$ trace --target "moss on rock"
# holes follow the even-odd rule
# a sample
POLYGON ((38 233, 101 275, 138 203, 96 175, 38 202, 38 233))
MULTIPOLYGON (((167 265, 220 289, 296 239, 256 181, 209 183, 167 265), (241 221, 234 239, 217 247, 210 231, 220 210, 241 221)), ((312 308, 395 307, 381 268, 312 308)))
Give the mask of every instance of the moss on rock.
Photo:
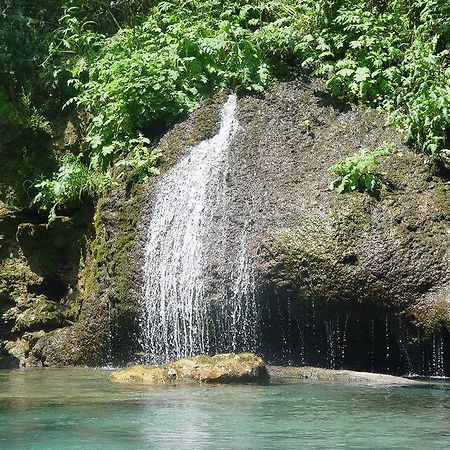
POLYGON ((263 360, 258 356, 251 353, 241 353, 239 354, 220 354, 212 356, 201 355, 179 360, 159 366, 153 366, 137 365, 114 372, 111 377, 112 381, 124 383, 133 383, 149 385, 175 383, 190 381, 213 383, 266 382, 269 378, 269 376, 263 360))
MULTIPOLYGON (((0 340, 4 341, 4 351, 16 357, 16 349, 22 355, 18 360, 20 365, 42 365, 39 359, 28 358, 28 354, 33 343, 15 344, 21 342, 24 334, 32 332, 47 332, 73 322, 77 316, 76 297, 76 290, 83 238, 87 229, 74 223, 72 219, 67 217, 60 217, 51 224, 23 222, 24 216, 22 212, 3 207, 0 223, 0 340), (27 346, 27 353, 21 350, 27 346)), ((7 358, 5 364, 9 365, 7 358)))

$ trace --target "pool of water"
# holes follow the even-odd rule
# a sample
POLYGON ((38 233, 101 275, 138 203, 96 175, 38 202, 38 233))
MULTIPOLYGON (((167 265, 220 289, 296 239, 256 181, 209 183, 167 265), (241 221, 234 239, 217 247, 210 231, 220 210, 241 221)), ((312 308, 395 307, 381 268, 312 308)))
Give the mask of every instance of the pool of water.
POLYGON ((419 386, 396 386, 386 387, 309 383, 276 383, 265 385, 205 385, 142 387, 118 385, 108 381, 109 371, 89 369, 28 369, 24 370, 0 371, 0 448, 41 449, 130 449, 145 448, 166 449, 286 449, 309 448, 450 448, 450 383, 437 381, 419 386))

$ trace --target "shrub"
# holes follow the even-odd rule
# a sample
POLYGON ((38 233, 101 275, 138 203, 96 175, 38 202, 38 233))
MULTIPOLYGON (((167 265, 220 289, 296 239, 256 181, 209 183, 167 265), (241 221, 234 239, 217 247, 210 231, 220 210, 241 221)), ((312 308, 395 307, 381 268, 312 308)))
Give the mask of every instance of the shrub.
POLYGON ((193 109, 200 101, 218 90, 227 88, 261 91, 275 78, 279 67, 270 63, 274 52, 285 52, 288 45, 286 38, 295 19, 284 17, 286 5, 291 2, 254 2, 234 1, 225 3, 215 0, 186 2, 168 1, 159 3, 153 10, 152 15, 139 25, 119 30, 113 37, 102 39, 99 52, 90 59, 80 58, 72 67, 72 83, 78 93, 73 100, 78 106, 86 109, 93 116, 87 128, 86 143, 92 154, 94 166, 106 168, 116 158, 129 152, 133 147, 132 141, 142 129, 150 130, 162 124, 168 125, 185 113, 193 109))
POLYGON ((56 215, 58 208, 71 204, 77 204, 86 196, 103 190, 107 188, 111 181, 108 175, 101 174, 93 172, 77 158, 67 156, 63 159, 59 170, 49 179, 43 179, 34 186, 39 190, 32 203, 40 204, 40 208, 49 212, 49 219, 52 220, 56 215))
MULTIPOLYGON (((150 175, 158 160, 151 151, 134 149, 141 133, 148 137, 177 120, 205 98, 220 90, 263 91, 272 81, 297 77, 300 71, 325 78, 329 89, 335 95, 389 111, 391 123, 408 129, 410 142, 429 158, 450 166, 450 3, 446 0, 303 0, 233 0, 225 2, 218 0, 114 0, 65 0, 60 2, 23 0, 19 2, 5 2, 0 14, 0 111, 7 120, 23 115, 26 126, 42 130, 47 128, 46 118, 59 115, 57 106, 65 102, 68 108, 77 107, 83 118, 82 133, 85 139, 79 153, 89 173, 103 174, 111 179, 115 166, 143 170, 137 179, 150 175), (25 92, 31 102, 25 114, 21 111, 21 95, 25 92)), ((38 187, 46 190, 61 175, 58 171, 46 184, 41 178, 38 187)), ((43 201, 47 193, 39 197, 43 201)))
POLYGON ((119 168, 118 179, 127 178, 135 182, 143 182, 147 181, 149 177, 160 174, 157 165, 161 157, 161 152, 157 149, 149 147, 150 141, 141 135, 139 137, 130 141, 131 144, 135 144, 133 149, 126 158, 116 162, 115 167, 119 168))
POLYGON ((392 146, 385 145, 372 152, 362 148, 359 153, 346 158, 327 169, 340 177, 333 181, 330 187, 340 193, 355 191, 366 191, 372 194, 375 193, 386 185, 383 179, 384 173, 374 169, 380 157, 391 155, 392 146))

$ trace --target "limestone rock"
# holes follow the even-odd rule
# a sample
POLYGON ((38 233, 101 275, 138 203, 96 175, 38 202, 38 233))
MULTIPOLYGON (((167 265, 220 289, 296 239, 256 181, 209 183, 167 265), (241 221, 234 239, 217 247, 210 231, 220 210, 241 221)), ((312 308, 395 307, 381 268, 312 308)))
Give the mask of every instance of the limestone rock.
POLYGON ((264 363, 261 358, 251 353, 242 353, 238 354, 220 354, 212 356, 201 355, 179 360, 159 366, 155 366, 137 365, 114 372, 111 377, 112 381, 125 383, 152 384, 163 384, 190 381, 196 381, 210 383, 265 382, 269 377, 264 363))

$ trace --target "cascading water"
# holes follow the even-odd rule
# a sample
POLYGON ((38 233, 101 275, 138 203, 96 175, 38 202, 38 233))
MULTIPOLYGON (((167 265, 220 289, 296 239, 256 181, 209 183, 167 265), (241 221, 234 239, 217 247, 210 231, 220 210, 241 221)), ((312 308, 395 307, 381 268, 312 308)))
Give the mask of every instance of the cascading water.
POLYGON ((345 357, 346 343, 346 337, 348 322, 350 315, 348 312, 342 325, 340 322, 339 316, 334 320, 325 321, 324 325, 325 327, 327 339, 328 355, 327 359, 328 367, 332 369, 336 369, 342 366, 345 357))
POLYGON ((229 220, 227 216, 227 192, 228 154, 231 140, 240 126, 235 116, 237 98, 232 94, 222 108, 220 129, 217 135, 189 149, 188 154, 163 176, 158 184, 152 219, 148 227, 144 259, 144 287, 140 325, 141 332, 140 341, 146 362, 158 363, 195 354, 221 351, 254 350, 256 343, 257 315, 255 302, 253 276, 247 247, 248 235, 245 227, 234 252, 230 251, 227 236, 229 220), (222 283, 212 289, 208 280, 213 269, 211 261, 221 255, 223 259, 228 258, 228 288, 222 283))

